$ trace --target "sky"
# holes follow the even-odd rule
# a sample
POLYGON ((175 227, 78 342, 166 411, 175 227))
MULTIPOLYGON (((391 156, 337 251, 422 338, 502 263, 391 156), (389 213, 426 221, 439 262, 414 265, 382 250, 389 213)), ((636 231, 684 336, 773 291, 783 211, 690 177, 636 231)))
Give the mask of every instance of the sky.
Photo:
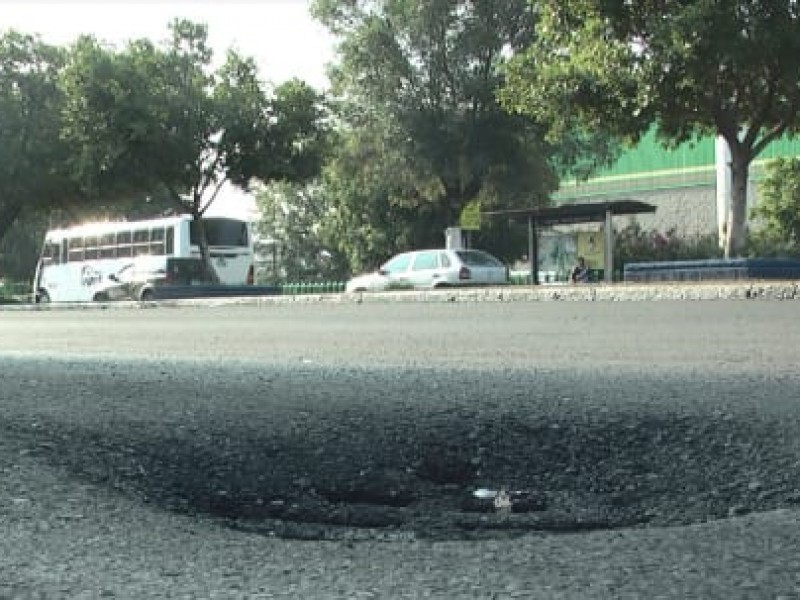
MULTIPOLYGON (((30 0, 23 2, 0 0, 0 33, 13 29, 26 33, 39 34, 44 41, 57 45, 68 45, 82 34, 92 34, 99 40, 121 47, 131 39, 146 38, 159 42, 168 38, 168 22, 178 17, 206 24, 215 59, 222 60, 228 48, 234 48, 242 54, 255 58, 263 81, 278 84, 296 76, 320 90, 327 87, 326 64, 334 59, 334 41, 325 28, 309 15, 310 0, 251 0, 247 1, 203 0, 142 0, 138 2, 119 0, 72 1, 30 0)), ((246 212, 252 210, 252 201, 228 190, 208 212, 246 212)))

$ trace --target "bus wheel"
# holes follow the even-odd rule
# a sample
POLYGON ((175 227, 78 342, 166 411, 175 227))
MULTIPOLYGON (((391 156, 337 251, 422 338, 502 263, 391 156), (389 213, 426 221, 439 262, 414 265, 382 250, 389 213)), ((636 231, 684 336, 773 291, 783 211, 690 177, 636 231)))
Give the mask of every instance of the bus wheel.
POLYGON ((48 293, 44 290, 40 290, 38 294, 37 301, 38 304, 46 304, 50 303, 50 298, 48 293))
POLYGON ((140 300, 143 302, 149 302, 154 300, 154 295, 152 290, 150 289, 146 289, 141 292, 140 296, 140 300))

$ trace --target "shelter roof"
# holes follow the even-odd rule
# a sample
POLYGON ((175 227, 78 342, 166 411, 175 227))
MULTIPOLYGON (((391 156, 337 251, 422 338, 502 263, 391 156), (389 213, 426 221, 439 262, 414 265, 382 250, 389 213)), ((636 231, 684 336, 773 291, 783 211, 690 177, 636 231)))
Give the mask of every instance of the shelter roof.
POLYGON ((617 200, 619 201, 583 203, 570 203, 553 207, 499 210, 481 212, 486 216, 506 216, 516 220, 533 220, 539 225, 552 225, 571 224, 598 221, 605 221, 607 211, 614 216, 647 213, 653 213, 657 210, 654 205, 632 200, 617 200))

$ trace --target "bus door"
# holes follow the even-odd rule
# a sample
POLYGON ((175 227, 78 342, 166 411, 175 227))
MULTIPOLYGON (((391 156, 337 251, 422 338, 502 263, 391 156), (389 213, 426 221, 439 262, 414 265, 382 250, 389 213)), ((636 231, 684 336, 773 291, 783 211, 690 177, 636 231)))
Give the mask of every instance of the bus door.
POLYGON ((38 300, 40 291, 45 291, 49 299, 66 300, 70 295, 70 289, 69 266, 66 261, 67 253, 67 239, 55 240, 45 240, 39 263, 37 268, 35 296, 38 300))

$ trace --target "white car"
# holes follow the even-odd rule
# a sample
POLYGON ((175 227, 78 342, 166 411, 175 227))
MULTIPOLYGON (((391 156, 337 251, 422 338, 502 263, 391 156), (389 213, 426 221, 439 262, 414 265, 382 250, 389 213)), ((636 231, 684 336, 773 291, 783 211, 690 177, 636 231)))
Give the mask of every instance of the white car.
POLYGON ((380 291, 403 289, 419 289, 477 285, 501 285, 508 282, 508 269, 500 260, 482 250, 466 249, 453 250, 437 249, 405 252, 395 256, 388 261, 376 272, 358 276, 348 281, 345 288, 347 292, 380 291))

